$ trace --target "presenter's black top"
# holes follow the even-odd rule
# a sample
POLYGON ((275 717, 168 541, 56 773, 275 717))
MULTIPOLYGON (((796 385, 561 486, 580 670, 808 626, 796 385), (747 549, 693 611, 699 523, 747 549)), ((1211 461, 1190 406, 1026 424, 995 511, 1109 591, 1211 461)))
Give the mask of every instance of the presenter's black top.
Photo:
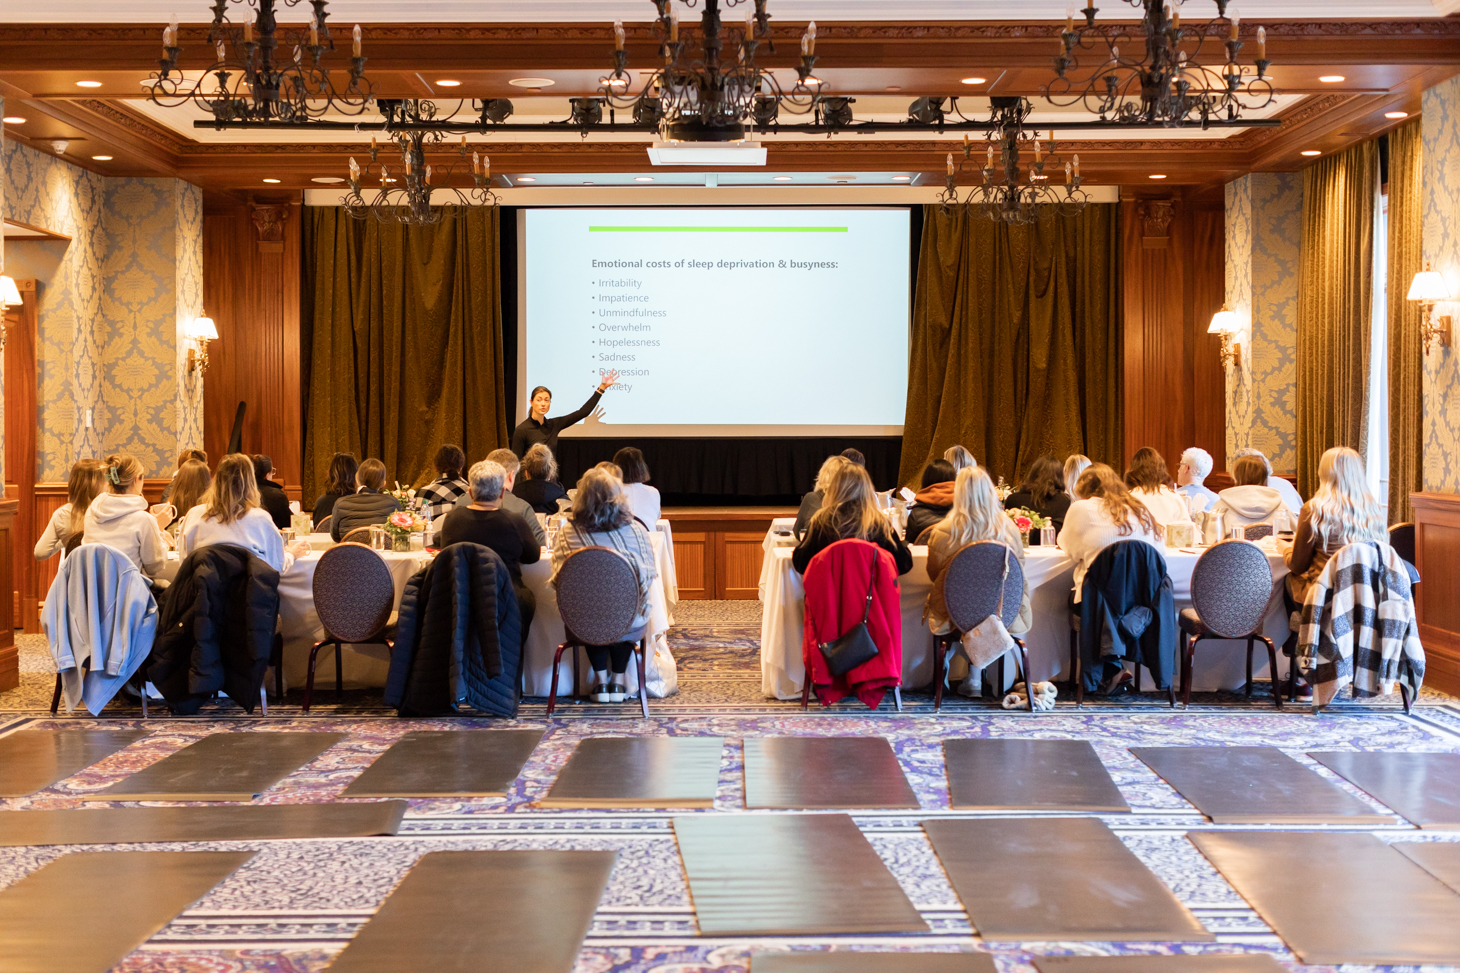
POLYGON ((560 431, 586 418, 593 410, 601 398, 602 392, 596 390, 580 409, 567 415, 547 418, 541 421, 530 416, 515 428, 511 442, 511 449, 520 458, 524 457, 531 446, 541 443, 547 446, 556 456, 560 431))

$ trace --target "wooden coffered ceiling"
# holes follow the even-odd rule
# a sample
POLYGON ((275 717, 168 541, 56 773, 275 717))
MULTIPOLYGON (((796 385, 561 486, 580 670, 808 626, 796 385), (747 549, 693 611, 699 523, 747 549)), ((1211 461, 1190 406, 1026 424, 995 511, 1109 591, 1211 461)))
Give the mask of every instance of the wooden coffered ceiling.
MULTIPOLYGON (((177 175, 220 195, 311 188, 313 178, 344 175, 349 157, 365 151, 368 135, 196 131, 189 109, 165 110, 143 102, 143 83, 156 65, 162 24, 0 24, 0 90, 6 114, 26 121, 5 125, 5 136, 49 152, 52 140, 65 139, 67 159, 109 175, 177 175), (79 88, 77 81, 100 81, 100 87, 79 88)), ((1460 19, 1437 17, 1404 21, 1260 20, 1261 0, 1243 3, 1244 35, 1264 25, 1274 81, 1284 98, 1274 109, 1282 127, 1209 133, 1161 130, 1070 135, 1067 148, 1079 153, 1087 183, 1149 187, 1151 175, 1165 176, 1162 187, 1205 193, 1248 171, 1297 169, 1309 162, 1300 151, 1333 152, 1400 123, 1385 113, 1419 113, 1421 92, 1460 71, 1460 19)), ((969 114, 985 114, 988 95, 1037 95, 1050 77, 1063 21, 962 21, 929 22, 818 22, 817 72, 831 93, 856 97, 858 117, 903 118, 908 103, 920 95, 962 96, 969 114), (967 77, 983 77, 983 84, 962 84, 967 77)), ((516 121, 566 116, 566 97, 595 94, 612 50, 609 23, 438 23, 366 23, 367 72, 381 97, 426 97, 450 105, 460 98, 509 97, 517 105, 516 121), (526 92, 508 82, 523 75, 551 79, 551 88, 526 92)), ((955 138, 919 133, 803 138, 771 135, 769 170, 780 172, 912 172, 936 183, 955 138)), ((548 135, 504 133, 478 138, 499 173, 648 171, 644 137, 583 140, 566 130, 548 135)), ((206 26, 183 25, 181 67, 198 72, 207 62, 206 26)), ((630 68, 652 67, 657 49, 648 24, 629 23, 630 68)), ((775 21, 778 54, 766 59, 767 67, 790 69, 803 23, 775 21)), ((1052 118, 1050 106, 1037 102, 1035 118, 1052 118)))

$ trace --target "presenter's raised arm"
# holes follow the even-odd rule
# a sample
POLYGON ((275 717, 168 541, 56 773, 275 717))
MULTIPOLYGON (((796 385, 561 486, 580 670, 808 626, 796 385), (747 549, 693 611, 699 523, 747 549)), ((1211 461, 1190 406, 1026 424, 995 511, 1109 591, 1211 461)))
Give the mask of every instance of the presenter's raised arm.
POLYGON ((591 414, 604 392, 617 382, 619 374, 616 370, 610 370, 601 373, 601 380, 600 385, 580 409, 572 413, 549 420, 555 430, 560 430, 581 421, 591 414))

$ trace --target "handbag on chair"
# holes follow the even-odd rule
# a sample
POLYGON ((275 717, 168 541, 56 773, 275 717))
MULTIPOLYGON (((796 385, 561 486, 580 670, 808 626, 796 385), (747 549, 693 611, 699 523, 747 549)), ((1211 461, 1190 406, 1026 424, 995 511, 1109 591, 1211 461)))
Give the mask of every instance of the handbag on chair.
POLYGON ((1015 647, 1015 643, 1002 621, 1002 613, 1004 605, 1005 589, 1009 568, 1009 550, 1005 546, 1004 557, 1004 572, 1001 580, 999 600, 996 612, 988 616, 962 636, 961 643, 972 669, 982 669, 991 664, 1015 647))
POLYGON ((872 553, 871 576, 862 620, 834 641, 819 643, 818 647, 823 656, 832 675, 841 676, 877 656, 880 652, 871 636, 867 625, 873 598, 879 558, 877 550, 874 546, 872 553))

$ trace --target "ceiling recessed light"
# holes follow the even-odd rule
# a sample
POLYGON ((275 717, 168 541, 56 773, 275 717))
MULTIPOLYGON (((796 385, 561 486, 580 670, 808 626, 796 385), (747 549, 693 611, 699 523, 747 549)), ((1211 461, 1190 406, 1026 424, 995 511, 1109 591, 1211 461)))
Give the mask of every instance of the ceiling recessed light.
POLYGON ((582 184, 586 186, 590 186, 594 185, 594 181, 584 181, 582 184))
POLYGON ((536 181, 535 177, 527 176, 521 176, 516 178, 516 182, 534 182, 536 181))
POLYGON ((1306 157, 1313 157, 1321 155, 1321 150, 1303 150, 1300 154, 1306 157))
POLYGON ((1339 83, 1345 81, 1345 76, 1341 75, 1325 75, 1319 77, 1318 81, 1325 83, 1339 83))
POLYGON ((110 155, 94 155, 90 158, 95 161, 111 161, 114 157, 110 155))
POLYGON ((326 184, 336 184, 344 182, 344 177, 332 176, 328 176, 326 177, 314 177, 310 180, 315 183, 326 184))
POLYGON ((1165 179, 1168 177, 1164 174, 1152 174, 1147 177, 1153 180, 1158 180, 1165 179))
POLYGON ((905 175, 896 175, 892 177, 893 181, 900 181, 902 182, 911 181, 911 176, 905 175))
POLYGON ((264 178, 262 181, 269 184, 277 184, 281 182, 281 180, 277 178, 264 178))
POLYGON ((23 124, 28 120, 24 117, 18 116, 4 116, 2 121, 6 124, 11 124, 16 125, 23 124))
POLYGON ((448 79, 440 79, 435 82, 438 86, 447 87, 456 87, 461 86, 462 82, 458 80, 448 79))
POLYGON ((840 174, 836 175, 831 175, 827 177, 829 180, 841 183, 852 181, 856 181, 857 177, 855 175, 847 174, 840 174))
POLYGON ((986 84, 987 79, 981 77, 973 76, 961 79, 961 83, 967 85, 975 85, 986 84))
POLYGON ((1384 117, 1388 119, 1402 119, 1408 117, 1409 113, 1404 111, 1392 111, 1384 113, 1384 117))
POLYGON ((773 177, 773 181, 792 181, 792 177, 788 175, 778 175, 773 177))
POLYGON ((520 78, 510 79, 508 83, 514 86, 526 88, 541 88, 551 86, 555 84, 555 80, 543 78, 526 77, 520 78))
POLYGON ((890 91, 901 91, 903 86, 897 85, 890 85, 886 86, 885 90, 890 91))
POLYGON ((651 176, 637 176, 634 181, 641 182, 652 182, 655 178, 651 176))
POLYGON ((85 88, 98 88, 102 86, 102 82, 91 80, 84 80, 76 82, 77 86, 85 88))

